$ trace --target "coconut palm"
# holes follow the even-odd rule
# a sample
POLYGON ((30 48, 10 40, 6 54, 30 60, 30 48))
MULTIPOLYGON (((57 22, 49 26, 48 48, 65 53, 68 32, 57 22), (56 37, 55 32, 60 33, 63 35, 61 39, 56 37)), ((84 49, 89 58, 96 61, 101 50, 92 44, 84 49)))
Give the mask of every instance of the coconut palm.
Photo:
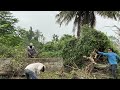
POLYGON ((39 30, 37 30, 34 32, 35 36, 34 34, 34 39, 39 42, 39 40, 41 33, 39 30))
POLYGON ((53 36, 53 40, 54 42, 59 40, 58 39, 59 36, 55 34, 53 36))
POLYGON ((118 11, 60 11, 56 16, 57 21, 56 22, 60 24, 60 27, 64 21, 65 22, 67 26, 69 22, 73 20, 74 20, 73 31, 75 31, 77 27, 77 38, 78 37, 80 37, 81 27, 82 26, 86 24, 91 27, 94 28, 96 21, 96 16, 95 15, 97 14, 103 17, 107 18, 116 19, 114 20, 120 19, 120 12, 118 11))

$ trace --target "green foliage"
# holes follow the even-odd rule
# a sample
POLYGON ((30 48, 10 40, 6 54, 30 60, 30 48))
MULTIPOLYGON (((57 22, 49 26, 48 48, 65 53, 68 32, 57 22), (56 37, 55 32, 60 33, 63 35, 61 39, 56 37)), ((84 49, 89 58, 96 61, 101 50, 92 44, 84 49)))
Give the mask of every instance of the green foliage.
POLYGON ((18 22, 19 21, 10 14, 13 14, 8 11, 0 11, 0 35, 10 34, 14 32, 15 30, 14 24, 18 22))
POLYGON ((56 41, 54 42, 58 41, 58 35, 54 34, 53 36, 53 40, 51 41, 56 41))
POLYGON ((6 55, 8 54, 9 48, 3 44, 1 42, 0 45, 0 58, 3 57, 8 57, 6 55))
POLYGON ((80 67, 83 65, 84 65, 84 61, 85 59, 83 57, 84 55, 89 56, 91 52, 95 49, 98 49, 100 51, 105 51, 107 48, 114 47, 113 49, 115 50, 115 48, 110 41, 107 36, 103 33, 94 29, 90 28, 86 26, 85 26, 80 30, 82 30, 81 34, 81 38, 80 39, 78 38, 77 40, 75 39, 70 40, 68 44, 67 43, 63 50, 63 56, 62 54, 64 61, 64 65, 72 65, 74 63, 80 67))
POLYGON ((30 42, 33 38, 34 36, 34 30, 33 32, 32 27, 30 27, 30 29, 27 33, 27 37, 30 42))
POLYGON ((53 44, 55 43, 51 42, 47 42, 44 46, 44 51, 53 51, 53 44))
POLYGON ((22 40, 22 39, 17 36, 16 36, 12 34, 6 34, 8 35, 1 36, 0 39, 1 43, 6 45, 9 46, 15 46, 19 44, 22 40))
POLYGON ((87 55, 93 50, 94 50, 94 48, 98 49, 99 51, 103 51, 108 47, 110 46, 110 41, 107 36, 103 33, 94 29, 90 28, 89 28, 86 26, 85 25, 82 29, 81 35, 81 39, 79 39, 79 41, 77 42, 79 42, 77 46, 77 48, 82 48, 83 46, 83 50, 81 51, 86 52, 88 53, 83 53, 87 55))
MULTIPOLYGON (((91 52, 95 49, 97 49, 100 51, 106 51, 109 47, 113 48, 114 51, 120 55, 119 51, 118 50, 114 45, 108 38, 105 34, 101 32, 94 29, 90 28, 87 26, 85 26, 81 28, 81 36, 80 38, 76 38, 73 36, 65 34, 59 40, 58 37, 60 37, 54 34, 53 36, 53 40, 46 43, 44 43, 45 38, 42 33, 43 32, 39 32, 39 30, 33 31, 32 27, 30 27, 30 30, 28 30, 18 27, 20 28, 15 28, 14 25, 17 21, 17 19, 12 16, 11 17, 11 13, 6 11, 0 11, 0 35, 1 33, 0 40, 0 56, 1 58, 5 57, 8 58, 12 58, 12 60, 10 66, 11 70, 15 71, 15 72, 19 71, 23 71, 25 65, 27 65, 27 62, 25 61, 27 57, 26 49, 30 42, 32 42, 38 52, 38 58, 42 58, 59 57, 63 57, 64 63, 64 65, 73 65, 74 63, 80 67, 85 64, 84 63, 85 59, 84 60, 83 55, 89 56, 91 52)), ((64 21, 68 24, 71 21, 73 17, 76 17, 76 18, 74 23, 75 27, 80 23, 77 21, 76 20, 80 19, 81 16, 77 17, 75 16, 79 14, 79 12, 83 13, 83 11, 68 11, 66 12, 62 12, 62 17, 58 15, 58 20, 61 25, 64 21), (64 18, 64 20, 63 20, 60 18, 64 18)), ((81 24, 83 26, 83 24, 89 23, 89 25, 93 26, 94 23, 95 22, 91 20, 87 21, 88 20, 86 17, 86 16, 88 12, 86 11, 84 11, 84 15, 83 16, 85 16, 81 24)), ((110 15, 104 12, 104 15, 102 15, 102 11, 98 13, 102 16, 110 15)), ((91 17, 92 14, 88 16, 90 16, 93 20, 95 19, 91 17)), ((91 13, 95 12, 93 11, 91 11, 91 13)))
POLYGON ((49 51, 45 51, 47 52, 41 52, 39 55, 40 58, 46 58, 57 57, 61 57, 61 53, 63 52, 59 51, 53 51, 55 52, 49 51))
MULTIPOLYGON (((17 56, 15 55, 20 55, 21 53, 27 53, 25 51, 25 47, 20 44, 15 46, 14 47, 5 45, 1 43, 0 44, 1 47, 0 48, 1 49, 0 52, 0 57, 9 58, 13 58, 17 56), (23 52, 23 51, 24 51, 25 52, 23 52)), ((25 55, 26 55, 27 54, 25 54, 25 55)))
POLYGON ((67 42, 63 50, 62 56, 64 61, 64 65, 69 64, 69 65, 73 63, 76 56, 75 54, 76 52, 75 47, 77 43, 77 39, 75 38, 71 38, 68 42, 68 44, 67 42))
POLYGON ((44 45, 42 51, 43 52, 39 54, 42 54, 39 56, 48 57, 61 57, 62 55, 62 51, 65 46, 69 41, 70 40, 74 37, 70 35, 65 35, 67 34, 64 35, 58 40, 57 41, 55 40, 48 42, 45 44, 44 45))
POLYGON ((58 46, 59 50, 63 50, 66 44, 73 38, 76 38, 72 36, 67 34, 64 34, 60 39, 58 43, 59 47, 58 46))
POLYGON ((9 71, 10 74, 15 75, 21 75, 23 73, 24 69, 27 64, 26 59, 26 55, 27 57, 25 49, 20 45, 21 46, 17 46, 13 48, 12 49, 10 53, 12 53, 10 54, 14 56, 11 58, 10 56, 11 59, 10 64, 6 65, 3 69, 5 71, 9 71))
POLYGON ((60 46, 61 45, 57 42, 47 42, 47 43, 43 45, 43 49, 41 50, 40 57, 61 57, 62 48, 64 47, 60 46))

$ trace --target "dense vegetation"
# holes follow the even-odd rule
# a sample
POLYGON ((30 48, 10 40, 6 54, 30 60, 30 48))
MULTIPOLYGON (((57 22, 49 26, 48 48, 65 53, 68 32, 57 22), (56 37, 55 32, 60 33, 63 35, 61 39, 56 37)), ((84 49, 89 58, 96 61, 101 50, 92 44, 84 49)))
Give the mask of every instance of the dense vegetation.
MULTIPOLYGON (((89 56, 91 52, 95 49, 97 49, 97 50, 105 52, 105 51, 107 52, 106 50, 111 47, 111 49, 112 47, 114 51, 118 53, 118 50, 116 48, 106 35, 103 33, 94 29, 87 27, 89 26, 85 26, 80 30, 82 30, 81 34, 81 38, 77 39, 75 38, 71 39, 65 46, 63 50, 63 55, 62 53, 64 61, 64 65, 73 65, 74 63, 80 67, 80 66, 84 65, 85 62, 84 61, 85 59, 83 57, 84 55, 89 56)), ((104 57, 100 57, 99 59, 100 59, 104 57)))
MULTIPOLYGON (((26 63, 24 62, 27 57, 26 49, 30 42, 32 42, 34 45, 38 53, 37 58, 41 58, 58 57, 62 57, 64 61, 64 65, 73 65, 74 62, 79 67, 80 67, 84 65, 84 60, 83 55, 89 56, 89 55, 95 48, 99 50, 100 51, 106 51, 107 48, 111 47, 113 48, 115 52, 119 53, 119 52, 111 41, 105 34, 101 32, 91 28, 86 25, 87 26, 82 26, 81 29, 80 38, 76 38, 75 36, 69 35, 66 34, 59 38, 60 37, 54 34, 52 40, 48 42, 45 42, 45 38, 41 31, 39 30, 33 30, 31 26, 29 30, 19 27, 15 27, 15 25, 18 21, 19 20, 11 15, 13 14, 8 11, 0 11, 0 47, 0 58, 12 58, 12 61, 10 66, 8 66, 8 67, 17 72, 17 71, 22 70, 26 63)), ((6 66, 5 69, 7 68, 8 69, 6 66)))

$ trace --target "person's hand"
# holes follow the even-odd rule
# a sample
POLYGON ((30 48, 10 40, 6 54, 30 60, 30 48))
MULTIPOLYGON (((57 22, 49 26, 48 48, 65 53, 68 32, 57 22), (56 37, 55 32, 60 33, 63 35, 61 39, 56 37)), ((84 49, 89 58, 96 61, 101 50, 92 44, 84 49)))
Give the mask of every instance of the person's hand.
POLYGON ((98 64, 95 62, 93 62, 93 64, 98 64))
POLYGON ((30 55, 32 54, 28 52, 29 56, 30 55))
POLYGON ((98 50, 96 50, 95 51, 98 55, 98 50))

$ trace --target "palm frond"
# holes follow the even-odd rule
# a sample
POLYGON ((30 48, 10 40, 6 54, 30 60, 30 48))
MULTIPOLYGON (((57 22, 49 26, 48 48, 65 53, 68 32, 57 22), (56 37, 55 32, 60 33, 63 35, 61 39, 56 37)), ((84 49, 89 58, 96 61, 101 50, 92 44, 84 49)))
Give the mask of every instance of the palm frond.
POLYGON ((99 15, 105 18, 110 18, 116 20, 120 20, 120 11, 61 11, 60 10, 59 14, 56 15, 56 20, 57 18, 56 22, 61 26, 64 21, 65 25, 68 25, 71 20, 72 22, 72 18, 74 20, 73 31, 74 33, 76 29, 76 27, 78 27, 77 30, 77 34, 79 34, 80 30, 78 29, 82 28, 80 27, 86 24, 91 27, 94 28, 94 27, 96 23, 96 21, 95 12, 99 15))
POLYGON ((120 11, 97 11, 97 14, 105 18, 110 18, 115 20, 119 19, 120 21, 120 11))
POLYGON ((73 30, 74 33, 78 24, 78 19, 76 14, 74 21, 73 30))
POLYGON ((61 25, 63 22, 67 25, 68 25, 68 24, 75 16, 75 11, 61 11, 60 13, 56 15, 57 21, 56 22, 61 25))

